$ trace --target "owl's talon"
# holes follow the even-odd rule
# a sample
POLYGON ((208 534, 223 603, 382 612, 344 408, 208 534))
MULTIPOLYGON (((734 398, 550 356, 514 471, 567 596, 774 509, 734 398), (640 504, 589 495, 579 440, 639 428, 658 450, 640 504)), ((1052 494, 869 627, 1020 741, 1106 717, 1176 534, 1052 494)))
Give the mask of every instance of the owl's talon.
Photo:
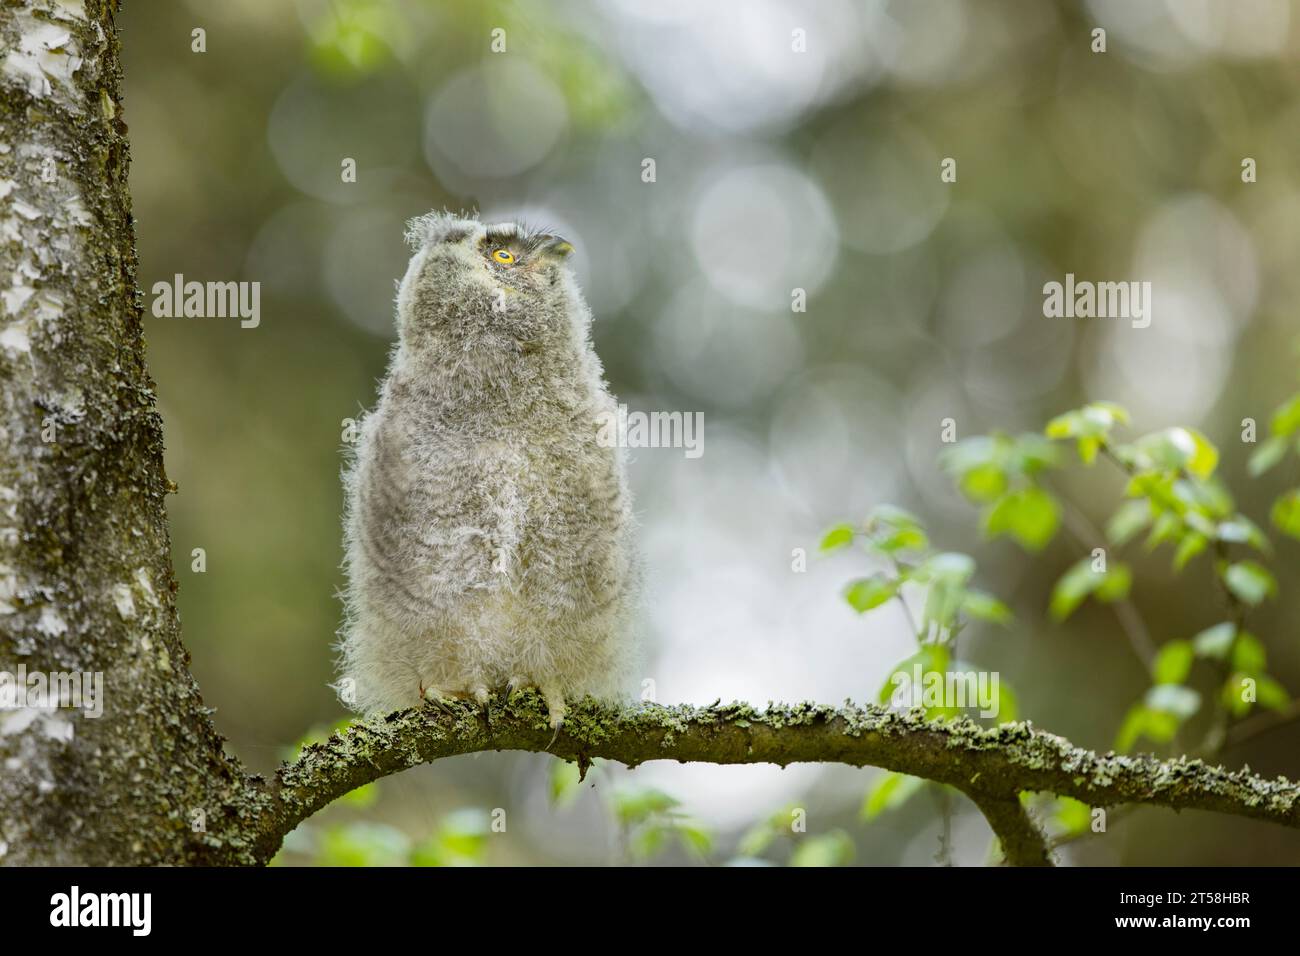
POLYGON ((422 704, 430 704, 440 709, 446 714, 451 715, 455 713, 452 699, 446 696, 436 688, 425 688, 421 680, 419 686, 420 696, 422 704))
POLYGON ((524 676, 514 676, 509 678, 505 686, 505 690, 507 697, 531 688, 536 688, 537 684, 529 678, 524 676))
POLYGON ((553 730, 553 735, 547 746, 547 750, 553 745, 564 722, 567 711, 563 694, 556 689, 552 687, 540 689, 548 708, 549 723, 553 730))

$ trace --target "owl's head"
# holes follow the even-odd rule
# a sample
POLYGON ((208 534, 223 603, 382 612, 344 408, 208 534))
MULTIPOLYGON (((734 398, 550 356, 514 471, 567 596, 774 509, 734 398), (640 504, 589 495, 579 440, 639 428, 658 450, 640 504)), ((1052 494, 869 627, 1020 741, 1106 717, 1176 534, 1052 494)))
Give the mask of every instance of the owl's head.
POLYGON ((405 338, 427 334, 490 345, 495 339, 504 344, 543 337, 548 330, 562 332, 561 325, 587 310, 565 264, 574 247, 560 235, 512 222, 485 224, 476 218, 448 213, 431 213, 409 221, 406 237, 414 252, 398 296, 399 328, 405 338))
POLYGON ((436 212, 409 220, 405 238, 414 250, 443 245, 472 249, 489 265, 495 268, 523 269, 535 272, 562 263, 573 251, 572 245, 563 237, 516 222, 489 224, 482 223, 474 216, 444 212, 436 212))

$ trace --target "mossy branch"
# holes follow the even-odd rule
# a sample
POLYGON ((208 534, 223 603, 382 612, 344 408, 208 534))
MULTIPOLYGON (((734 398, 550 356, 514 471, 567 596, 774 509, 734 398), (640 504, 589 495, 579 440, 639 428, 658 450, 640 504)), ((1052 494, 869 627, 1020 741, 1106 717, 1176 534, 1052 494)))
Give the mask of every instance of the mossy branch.
POLYGON ((876 706, 772 705, 762 711, 743 703, 704 706, 608 705, 588 699, 574 704, 563 728, 553 739, 541 697, 530 690, 480 706, 467 703, 402 711, 358 723, 321 744, 309 745, 294 763, 281 767, 262 794, 257 855, 264 861, 274 854, 284 834, 332 801, 363 784, 441 757, 493 750, 548 752, 586 767, 594 757, 614 760, 632 767, 650 760, 727 764, 827 762, 879 767, 950 785, 966 793, 989 819, 1009 862, 1022 865, 1048 863, 1045 840, 1018 800, 1020 792, 1044 791, 1073 797, 1095 807, 1134 804, 1212 811, 1300 828, 1300 786, 1282 778, 1273 781, 1183 758, 1164 762, 1148 756, 1100 755, 1021 722, 987 729, 967 720, 939 723, 876 706))

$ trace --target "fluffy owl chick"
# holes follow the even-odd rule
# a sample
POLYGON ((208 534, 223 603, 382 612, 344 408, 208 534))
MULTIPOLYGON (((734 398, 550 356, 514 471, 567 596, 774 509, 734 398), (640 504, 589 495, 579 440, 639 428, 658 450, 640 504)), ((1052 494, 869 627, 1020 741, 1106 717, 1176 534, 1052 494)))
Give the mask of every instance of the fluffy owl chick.
POLYGON ((495 689, 537 686, 546 701, 554 728, 563 721, 566 699, 587 694, 606 699, 619 696, 630 668, 632 617, 639 590, 630 499, 621 450, 598 442, 599 426, 616 410, 589 338, 590 313, 565 260, 573 248, 559 236, 530 232, 516 224, 485 225, 474 219, 435 213, 411 221, 406 238, 415 250, 397 295, 398 338, 376 408, 363 419, 355 453, 345 472, 346 616, 339 647, 343 698, 365 713, 408 707, 425 698, 471 697, 484 702, 495 689))

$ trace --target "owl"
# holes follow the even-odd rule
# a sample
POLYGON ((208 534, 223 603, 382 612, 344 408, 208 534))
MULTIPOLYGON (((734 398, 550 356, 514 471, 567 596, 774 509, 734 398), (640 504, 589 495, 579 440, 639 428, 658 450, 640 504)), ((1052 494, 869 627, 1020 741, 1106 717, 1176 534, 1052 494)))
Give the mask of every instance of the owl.
POLYGON ((484 703, 492 693, 533 686, 541 692, 557 731, 565 716, 567 700, 587 694, 607 700, 620 696, 633 664, 633 625, 641 584, 623 450, 603 436, 616 408, 590 340, 591 315, 566 260, 573 247, 561 237, 513 223, 486 225, 472 217, 436 212, 410 221, 406 238, 414 251, 396 297, 397 338, 375 407, 363 420, 345 471, 345 618, 338 646, 341 696, 365 714, 412 706, 424 699, 470 698, 484 703))

